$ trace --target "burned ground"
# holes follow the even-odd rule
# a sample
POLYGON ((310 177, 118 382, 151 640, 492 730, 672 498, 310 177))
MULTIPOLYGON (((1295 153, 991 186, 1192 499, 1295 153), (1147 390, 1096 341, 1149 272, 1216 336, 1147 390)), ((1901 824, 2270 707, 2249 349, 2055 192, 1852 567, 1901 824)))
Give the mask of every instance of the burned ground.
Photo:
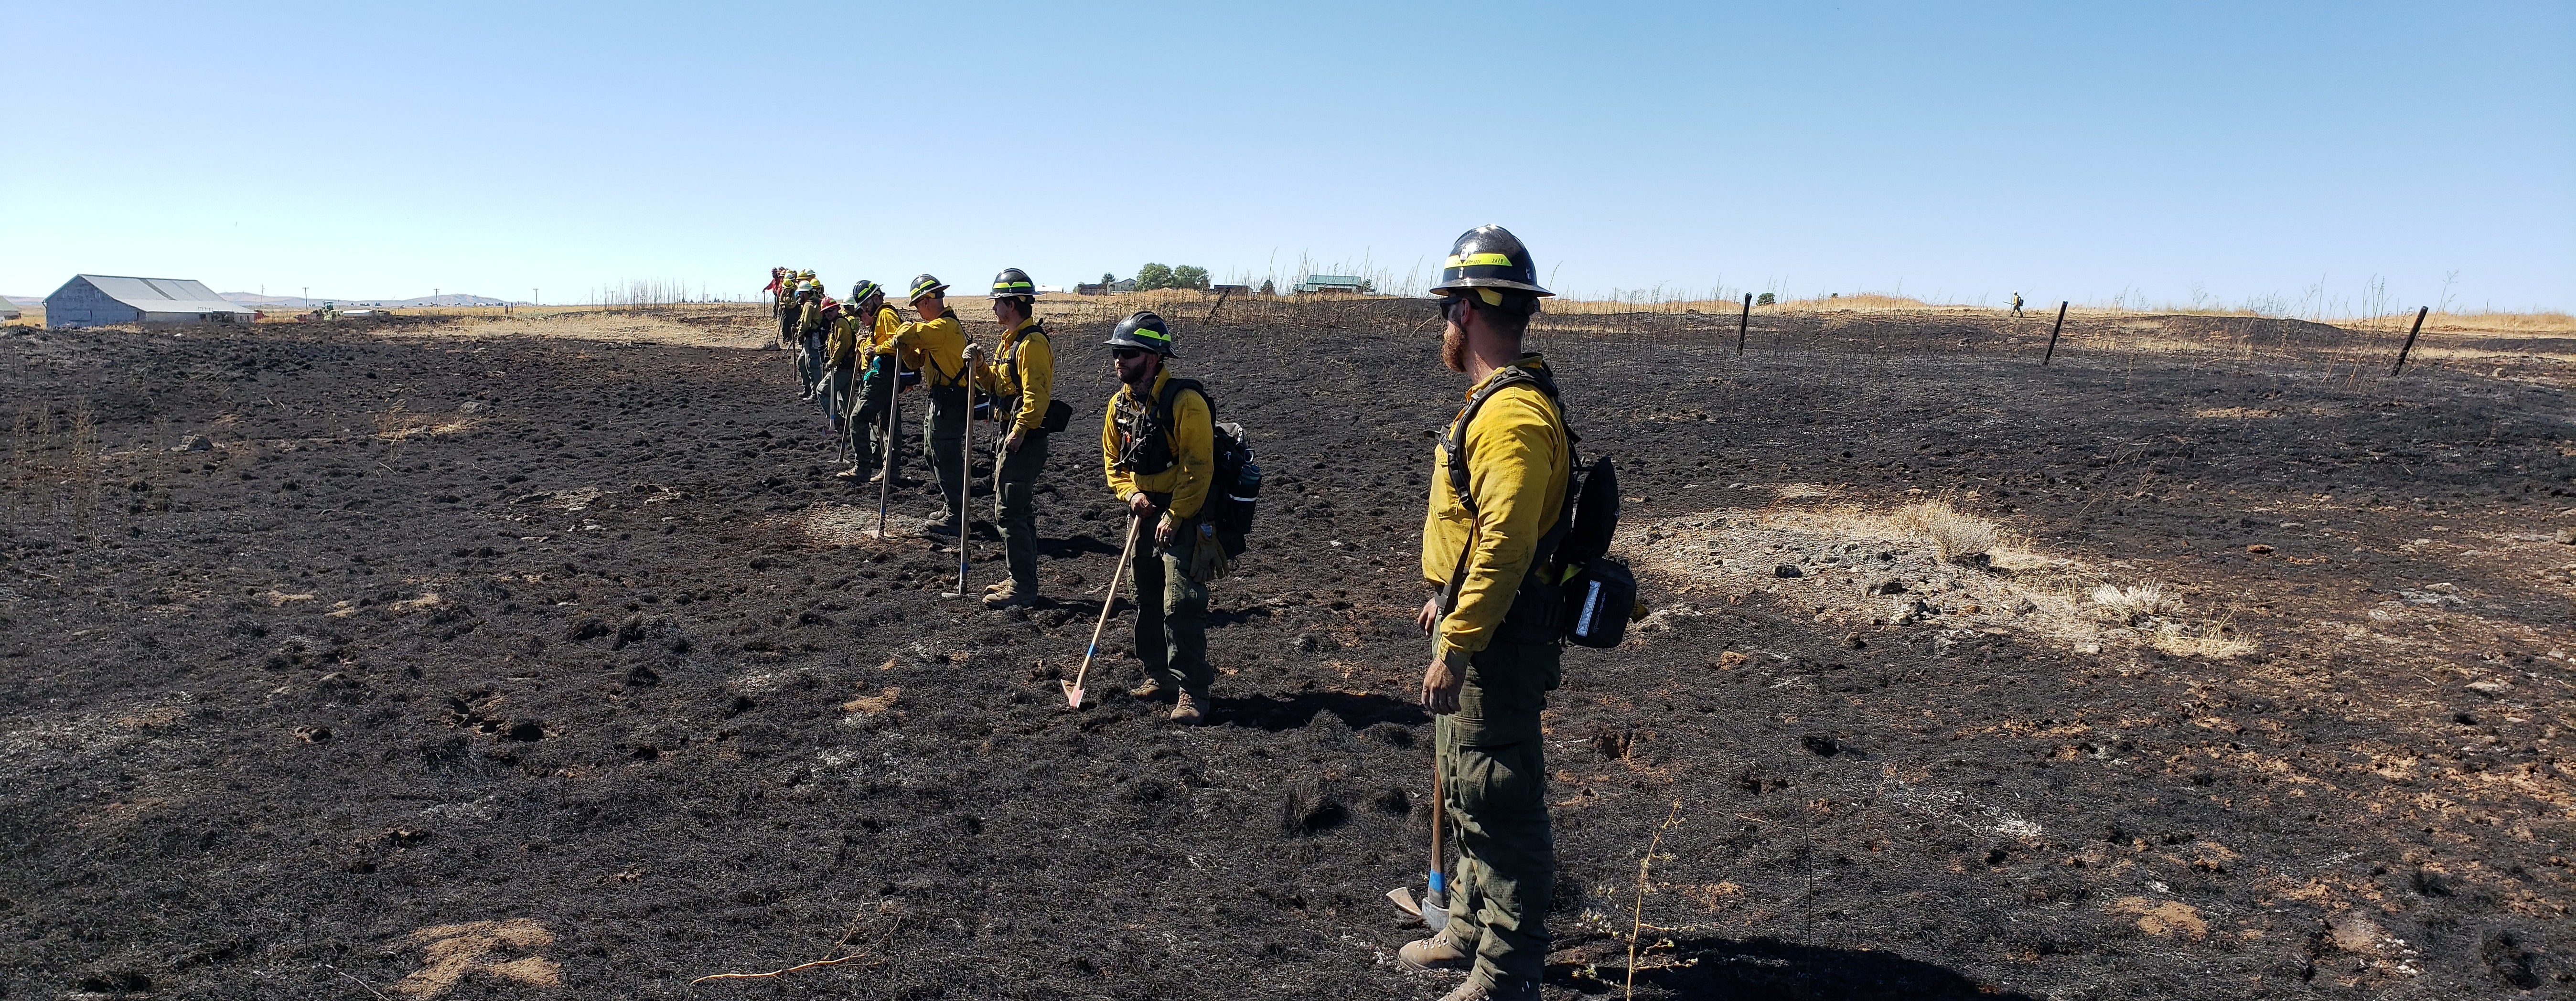
MULTIPOLYGON (((1425 648, 1409 627, 1428 439, 1456 402, 1417 316, 1388 311, 1254 313, 1183 333, 1184 372, 1207 377, 1270 473, 1254 553, 1214 591, 1215 725, 1177 730, 1122 692, 1135 673, 1115 626, 1096 705, 1066 710, 1056 684, 1079 661, 1122 528, 1084 433, 1057 442, 1040 502, 1048 608, 993 614, 947 599, 956 558, 919 539, 874 542, 875 496, 830 476, 832 455, 779 353, 670 343, 452 336, 435 327, 43 332, 0 338, 0 392, 15 413, 0 605, 0 996, 1004 997, 1437 996, 1447 983, 1395 970, 1404 929, 1380 893, 1421 879, 1429 722, 1410 702, 1425 648), (767 981, 688 982, 847 955, 860 958, 767 981)), ((2386 378, 2327 327, 2164 318, 2087 331, 2038 368, 2044 326, 1898 318, 1765 318, 1743 356, 1716 320, 1546 330, 1586 452, 1618 459, 1650 616, 1619 651, 1573 651, 1547 717, 1560 867, 1550 991, 1671 998, 2570 996, 2568 697, 2576 446, 2555 346, 2510 345, 2386 378), (1947 565, 1882 515, 1930 496, 2004 527, 2012 557, 1947 565), (2112 619, 2086 597, 2094 583, 2162 586, 2156 615, 2112 619)), ((1093 420, 1108 379, 1085 351, 1101 330, 1060 329, 1067 395, 1093 420)), ((980 585, 1000 558, 988 540, 970 547, 980 585)), ((930 511, 918 484, 896 496, 899 516, 930 511)))

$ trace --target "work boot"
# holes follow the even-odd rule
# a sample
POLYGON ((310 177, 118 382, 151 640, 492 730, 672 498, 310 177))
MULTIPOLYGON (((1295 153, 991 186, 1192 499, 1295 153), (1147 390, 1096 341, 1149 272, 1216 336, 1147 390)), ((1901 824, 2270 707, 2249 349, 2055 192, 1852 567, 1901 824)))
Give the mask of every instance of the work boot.
POLYGON ((1537 983, 1516 977, 1503 977, 1491 979, 1481 971, 1471 975, 1455 989, 1442 997, 1439 1001, 1537 1001, 1541 997, 1537 983))
POLYGON ((1449 938, 1445 929, 1430 936, 1410 942, 1401 947, 1398 954, 1399 962, 1404 968, 1419 971, 1450 970, 1465 970, 1473 965, 1474 956, 1449 938))
POLYGON ((847 479, 856 479, 860 474, 860 469, 854 464, 850 469, 836 473, 836 477, 847 479))
POLYGON ((997 610, 1032 604, 1036 597, 1033 589, 1024 591, 1018 587, 1015 581, 1005 581, 1002 587, 990 590, 983 598, 985 608, 997 610))
POLYGON ((882 483, 887 475, 881 467, 873 475, 869 476, 866 482, 871 485, 882 483))
POLYGON ((1194 693, 1185 688, 1179 692, 1168 718, 1173 722, 1181 725, 1192 726, 1200 724, 1203 720, 1203 707, 1208 704, 1210 698, 1204 693, 1194 693))
POLYGON ((1004 580, 998 581, 987 585, 985 592, 988 594, 999 591, 1013 583, 1012 579, 1006 578, 1004 580))
POLYGON ((1144 700, 1158 700, 1170 693, 1171 688, 1160 680, 1149 676, 1142 682, 1129 690, 1130 696, 1144 700))
POLYGON ((955 536, 959 534, 958 525, 952 520, 938 520, 925 523, 921 530, 924 535, 947 536, 955 536))

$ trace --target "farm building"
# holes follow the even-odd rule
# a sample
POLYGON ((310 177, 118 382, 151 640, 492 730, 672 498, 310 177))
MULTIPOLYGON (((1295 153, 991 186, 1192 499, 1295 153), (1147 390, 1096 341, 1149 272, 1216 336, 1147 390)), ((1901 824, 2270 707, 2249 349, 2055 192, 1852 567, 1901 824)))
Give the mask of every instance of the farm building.
POLYGON ((199 281, 81 274, 76 276, 46 298, 46 326, 57 329, 124 323, 203 322, 250 322, 255 315, 252 309, 229 302, 199 281))
POLYGON ((1294 290, 1301 293, 1314 292, 1363 293, 1368 283, 1362 278, 1354 276, 1309 275, 1305 280, 1296 286, 1294 290))
POLYGON ((1076 294, 1087 295, 1122 294, 1136 291, 1136 280, 1132 279, 1123 279, 1108 283, 1083 283, 1076 286, 1076 294))

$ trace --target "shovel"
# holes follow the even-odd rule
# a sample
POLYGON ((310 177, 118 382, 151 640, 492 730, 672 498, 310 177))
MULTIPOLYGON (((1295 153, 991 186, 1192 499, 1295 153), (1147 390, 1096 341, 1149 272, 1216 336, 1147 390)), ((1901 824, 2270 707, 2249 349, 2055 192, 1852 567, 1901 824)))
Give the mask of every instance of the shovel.
POLYGON ((1444 928, 1448 918, 1445 881, 1442 869, 1443 858, 1442 839, 1445 826, 1445 803, 1442 778, 1437 762, 1436 746, 1433 788, 1431 865, 1427 873, 1427 888, 1422 900, 1417 904, 1406 886, 1392 889, 1386 895, 1397 907, 1419 920, 1435 933, 1444 928))
MULTIPOLYGON (((1435 737, 1431 851, 1431 861, 1427 876, 1427 887, 1422 901, 1417 905, 1406 886, 1388 891, 1387 896, 1396 906, 1420 920, 1435 933, 1444 927, 1448 919, 1442 845, 1445 826, 1445 800, 1442 775, 1438 758, 1438 743, 1435 737)), ((1442 591, 1437 617, 1433 619, 1434 650, 1437 650, 1437 622, 1454 608, 1472 547, 1462 544, 1457 564, 1442 591)))
POLYGON ((899 390, 901 381, 900 355, 889 354, 878 356, 886 360, 888 397, 884 431, 880 436, 880 444, 885 454, 881 471, 879 518, 876 536, 880 541, 886 538, 887 520, 891 489, 898 472, 897 457, 900 446, 899 390))
POLYGON ((968 367, 960 455, 961 472, 959 505, 953 517, 956 529, 959 560, 957 585, 954 593, 942 593, 941 598, 961 598, 966 596, 969 562, 969 515, 972 486, 972 426, 974 422, 974 384, 971 369, 977 356, 976 346, 969 344, 965 352, 964 363, 968 367))
POLYGON ((1129 529, 1119 562, 1115 566, 1103 607, 1084 659, 1075 680, 1061 683, 1070 708, 1078 709, 1086 695, 1082 684, 1087 674, 1088 665, 1096 654, 1098 642, 1115 601, 1119 581, 1132 556, 1140 522, 1131 514, 1129 529))

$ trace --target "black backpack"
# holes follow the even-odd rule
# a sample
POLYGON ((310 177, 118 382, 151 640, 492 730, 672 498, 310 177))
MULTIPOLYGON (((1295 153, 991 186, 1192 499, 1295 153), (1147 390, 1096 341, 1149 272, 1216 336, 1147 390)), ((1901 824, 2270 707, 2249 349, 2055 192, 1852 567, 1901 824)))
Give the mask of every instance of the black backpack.
POLYGON ((1228 558, 1242 555, 1255 517, 1262 475, 1240 424, 1216 423, 1217 403, 1199 381, 1174 377, 1167 380, 1131 443, 1126 465, 1137 472, 1150 474, 1164 471, 1174 462, 1168 437, 1174 405, 1181 391, 1197 392, 1209 406, 1215 455, 1212 479, 1200 516, 1214 531, 1228 558))
MULTIPOLYGON (((1637 607, 1634 576, 1624 563, 1607 557, 1621 511, 1614 464, 1605 455, 1586 471, 1573 449, 1580 439, 1568 423, 1569 469, 1562 510, 1533 550, 1531 564, 1496 635, 1514 642, 1566 641, 1598 649, 1618 646, 1637 607)), ((1442 453, 1454 495, 1472 516, 1476 510, 1463 448, 1466 432, 1485 401, 1507 385, 1533 384, 1564 412, 1557 388, 1548 374, 1516 365, 1500 371, 1472 396, 1442 442, 1442 453)), ((1454 606, 1470 547, 1464 546, 1443 595, 1443 615, 1454 606)))

